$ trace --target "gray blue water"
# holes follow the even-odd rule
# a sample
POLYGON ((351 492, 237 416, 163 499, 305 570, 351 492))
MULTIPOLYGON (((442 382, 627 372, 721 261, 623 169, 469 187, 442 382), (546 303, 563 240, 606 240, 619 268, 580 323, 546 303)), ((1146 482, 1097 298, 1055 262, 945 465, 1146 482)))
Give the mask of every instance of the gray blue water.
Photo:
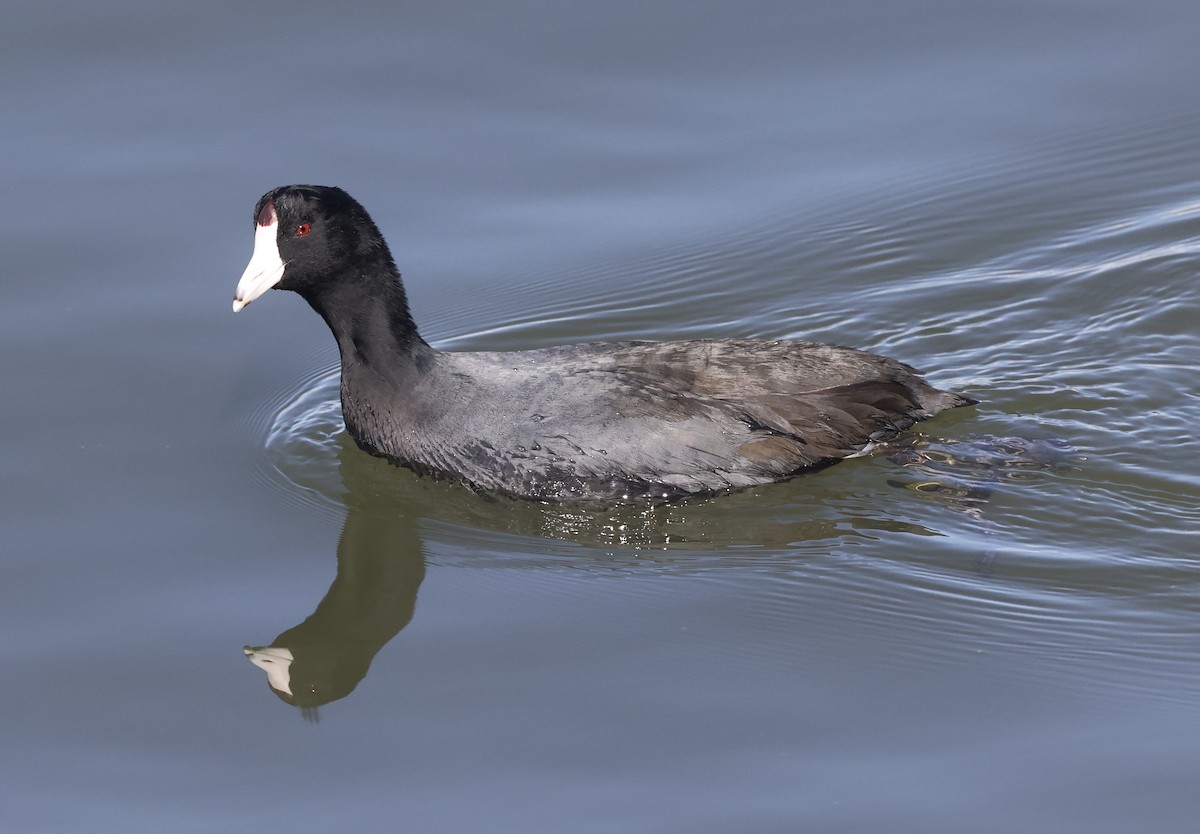
POLYGON ((19 5, 0 24, 1 193, 0 545, 0 831, 842 832, 1189 832, 1200 815, 1200 468, 1200 295, 1199 6, 1188 2, 890 3, 536 3, 171 5, 126 2, 19 5), (264 190, 297 180, 342 185, 367 206, 391 243, 425 337, 444 349, 509 349, 606 338, 803 337, 885 352, 983 401, 941 416, 891 448, 782 485, 661 508, 599 513, 493 501, 389 467, 357 451, 340 426, 333 339, 299 297, 273 292, 235 318, 228 303, 252 247, 251 209, 264 190), (289 646, 291 695, 278 693, 242 649, 289 646))

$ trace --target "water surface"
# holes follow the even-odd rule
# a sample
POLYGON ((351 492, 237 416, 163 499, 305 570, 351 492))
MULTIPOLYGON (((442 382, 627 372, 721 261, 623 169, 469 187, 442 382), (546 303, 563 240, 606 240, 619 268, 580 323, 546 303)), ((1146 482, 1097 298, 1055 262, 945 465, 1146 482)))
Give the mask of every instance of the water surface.
POLYGON ((166 7, 127 3, 28 7, 6 18, 0 59, 6 181, 3 215, 3 546, 0 610, 6 675, 0 829, 16 831, 994 831, 1191 831, 1196 820, 1200 486, 1196 458, 1200 219, 1194 3, 852 4, 450 5, 396 11, 390 4, 166 7), (933 420, 893 449, 781 485, 647 511, 595 513, 489 500, 391 468, 358 452, 339 425, 333 339, 297 296, 274 292, 234 318, 228 301, 250 251, 252 206, 265 189, 293 180, 339 184, 359 197, 390 239, 425 337, 446 349, 511 349, 604 338, 805 337, 886 352, 983 401, 933 420), (241 647, 291 644, 290 696, 280 698, 241 647))

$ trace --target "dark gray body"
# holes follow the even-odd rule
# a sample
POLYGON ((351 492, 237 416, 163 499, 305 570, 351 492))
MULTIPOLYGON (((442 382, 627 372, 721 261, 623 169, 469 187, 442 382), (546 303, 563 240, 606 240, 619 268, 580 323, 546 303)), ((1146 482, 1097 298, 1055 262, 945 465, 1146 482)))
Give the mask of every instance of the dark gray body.
POLYGON ((946 408, 970 402, 964 397, 935 389, 902 363, 861 351, 803 342, 724 340, 718 341, 601 343, 508 353, 430 353, 424 372, 395 374, 343 357, 342 402, 347 428, 361 448, 419 471, 457 480, 482 490, 549 502, 651 503, 771 482, 851 456, 946 408))

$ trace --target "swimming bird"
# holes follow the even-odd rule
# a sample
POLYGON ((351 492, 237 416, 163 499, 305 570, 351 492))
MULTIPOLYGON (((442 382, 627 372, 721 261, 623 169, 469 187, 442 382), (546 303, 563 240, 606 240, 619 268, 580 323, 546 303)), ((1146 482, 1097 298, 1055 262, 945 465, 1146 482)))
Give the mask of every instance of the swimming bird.
POLYGON ((410 312, 401 278, 385 240, 364 208, 342 189, 326 186, 288 185, 267 192, 255 205, 254 251, 234 294, 235 313, 272 288, 296 291, 325 320, 338 345, 341 362, 340 396, 345 426, 360 449, 423 474, 456 481, 479 492, 556 504, 654 504, 776 482, 862 453, 943 410, 976 402, 964 395, 932 387, 909 365, 866 351, 805 341, 732 339, 600 342, 507 352, 452 352, 437 350, 421 338, 410 312))

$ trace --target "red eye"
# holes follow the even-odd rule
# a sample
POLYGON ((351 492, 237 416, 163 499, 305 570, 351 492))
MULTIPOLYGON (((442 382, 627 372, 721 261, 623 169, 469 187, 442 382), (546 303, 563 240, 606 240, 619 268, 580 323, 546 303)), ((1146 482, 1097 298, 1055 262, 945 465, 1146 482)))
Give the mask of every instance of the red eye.
POLYGON ((306 222, 301 224, 296 228, 295 232, 297 236, 305 236, 311 231, 311 227, 309 223, 306 222))

